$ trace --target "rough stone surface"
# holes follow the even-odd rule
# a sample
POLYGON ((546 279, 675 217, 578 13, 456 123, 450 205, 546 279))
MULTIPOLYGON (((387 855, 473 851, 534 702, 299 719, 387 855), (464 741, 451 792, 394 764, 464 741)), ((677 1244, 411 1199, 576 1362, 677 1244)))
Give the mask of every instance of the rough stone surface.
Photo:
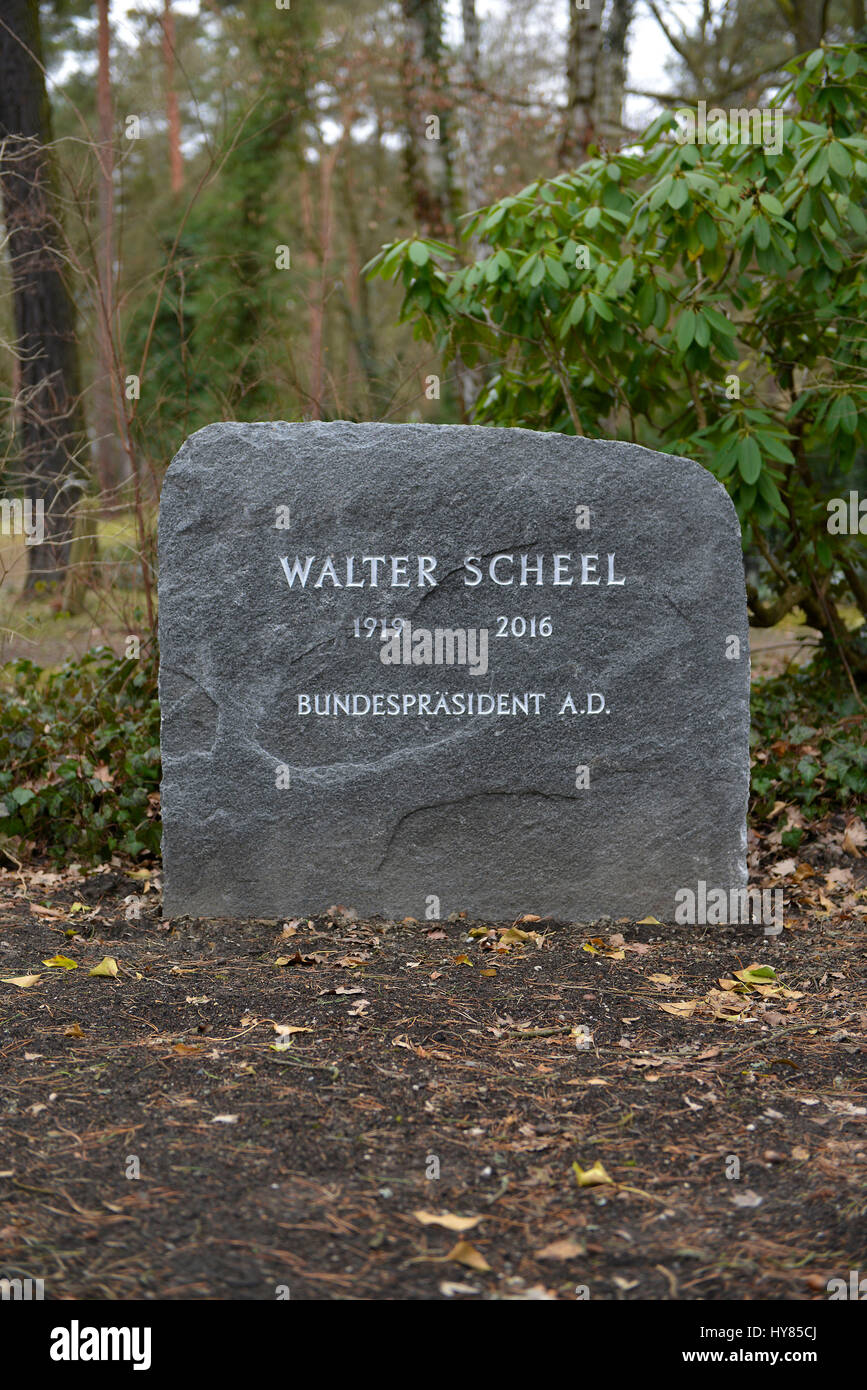
POLYGON ((387 917, 445 916, 457 910, 499 921, 527 912, 574 921, 602 915, 673 918, 677 890, 705 883, 728 890, 746 883, 749 648, 739 524, 727 493, 701 465, 631 445, 513 429, 339 423, 211 425, 186 441, 165 477, 160 516, 160 613, 165 899, 166 914, 269 917, 320 912, 335 902, 387 917), (488 629, 488 669, 442 664, 383 664, 380 634, 364 635, 367 619, 409 620, 423 656, 426 631, 488 629), (336 695, 371 713, 305 713, 336 695), (436 557, 435 586, 418 584, 418 557, 436 557), (313 555, 305 588, 284 569, 313 555), (277 526, 279 507, 288 508, 288 527, 277 526))

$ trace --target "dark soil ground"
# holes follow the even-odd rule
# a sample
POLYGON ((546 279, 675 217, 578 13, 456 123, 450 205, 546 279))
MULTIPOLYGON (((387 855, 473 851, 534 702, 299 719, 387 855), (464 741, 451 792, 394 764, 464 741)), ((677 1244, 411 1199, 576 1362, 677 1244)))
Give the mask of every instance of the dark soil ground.
POLYGON ((299 923, 161 920, 158 876, 3 871, 0 886, 0 1276, 44 1278, 47 1299, 377 1299, 828 1300, 827 1281, 865 1267, 867 1225, 865 876, 864 859, 836 853, 782 864, 787 926, 776 939, 753 927, 678 927, 628 922, 569 925, 536 920, 494 924, 355 921, 350 910, 299 923), (756 962, 773 966, 775 978, 743 994, 719 984, 756 962), (117 962, 115 978, 88 974, 106 956, 117 962), (44 965, 56 953, 76 961, 77 970, 44 965), (596 1164, 597 1183, 578 1182, 596 1164), (7 983, 33 973, 36 984, 7 983))

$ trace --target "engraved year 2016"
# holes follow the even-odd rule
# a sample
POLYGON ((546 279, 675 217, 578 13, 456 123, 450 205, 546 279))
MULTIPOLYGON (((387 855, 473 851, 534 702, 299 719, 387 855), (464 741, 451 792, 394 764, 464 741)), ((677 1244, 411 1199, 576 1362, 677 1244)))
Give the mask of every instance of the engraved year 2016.
POLYGON ((533 616, 526 618, 519 614, 510 618, 506 616, 500 616, 496 619, 497 627, 495 637, 501 637, 512 636, 518 638, 526 636, 533 637, 537 636, 549 637, 553 632, 551 616, 544 616, 540 618, 533 616))

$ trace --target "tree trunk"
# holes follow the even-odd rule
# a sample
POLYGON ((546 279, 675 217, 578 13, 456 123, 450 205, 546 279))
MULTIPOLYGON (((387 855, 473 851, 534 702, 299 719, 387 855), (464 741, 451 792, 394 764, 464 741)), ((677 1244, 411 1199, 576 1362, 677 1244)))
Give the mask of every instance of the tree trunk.
POLYGON ((440 0, 402 0, 405 29, 402 79, 407 130, 405 158, 407 176, 419 229, 423 235, 443 238, 453 232, 456 213, 449 144, 449 103, 442 61, 442 14, 440 0))
POLYGON ((479 102, 480 30, 475 0, 462 0, 463 56, 464 81, 465 85, 464 104, 465 161, 464 190, 468 210, 475 210, 484 204, 483 155, 484 129, 479 102))
POLYGON ((166 105, 169 151, 170 183, 172 194, 178 196, 183 188, 183 161, 181 149, 181 132, 179 110, 174 78, 175 64, 175 32, 174 17, 171 6, 171 0, 164 0, 164 10, 161 23, 163 38, 162 42, 165 73, 166 105))
POLYGON ((603 79, 599 102, 600 124, 603 135, 614 140, 621 139, 624 133, 623 116, 627 61, 626 46, 634 11, 634 0, 611 0, 606 19, 603 35, 602 69, 603 79))
POLYGON ((567 168, 579 163, 585 158, 589 147, 598 137, 599 120, 597 84, 602 36, 597 0, 586 0, 586 8, 579 8, 576 0, 570 0, 570 12, 567 55, 567 96, 566 111, 557 151, 560 168, 567 168))
POLYGON ((79 489, 71 479, 83 469, 86 440, 80 391, 74 304, 64 277, 65 261, 50 162, 51 116, 44 75, 38 0, 2 0, 0 7, 0 182, 10 264, 18 377, 14 421, 13 485, 44 506, 45 541, 29 547, 28 591, 39 582, 60 582, 67 566, 74 508, 79 489))
POLYGON ((97 0, 98 24, 97 109, 98 113, 99 209, 99 231, 96 274, 97 288, 97 372, 93 395, 94 454, 101 491, 106 501, 110 501, 118 485, 128 474, 128 462, 119 447, 116 432, 115 391, 114 384, 116 376, 113 350, 114 294, 114 209, 113 106, 111 86, 109 0, 97 0))

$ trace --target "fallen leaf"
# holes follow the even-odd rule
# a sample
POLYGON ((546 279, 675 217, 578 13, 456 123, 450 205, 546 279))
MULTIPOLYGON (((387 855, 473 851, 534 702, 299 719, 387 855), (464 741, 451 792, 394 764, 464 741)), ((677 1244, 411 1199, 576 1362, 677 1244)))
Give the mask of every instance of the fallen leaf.
POLYGON ((598 1159, 591 1167, 585 1170, 578 1162, 573 1162, 572 1167, 576 1177, 579 1187, 587 1187, 614 1183, 598 1159))
POLYGON ((118 972, 118 967, 117 962, 114 958, 106 956, 98 965, 94 967, 88 972, 91 977, 108 978, 113 978, 117 976, 118 972))
POLYGON ((553 1242, 536 1252, 535 1257, 540 1260, 548 1259, 561 1260, 567 1260, 582 1256, 586 1253, 585 1248, 582 1243, 568 1238, 562 1238, 553 1242))
POLYGON ((658 925, 662 924, 653 916, 647 916, 644 918, 638 920, 637 925, 643 925, 647 924, 658 925))
POLYGON ((744 969, 733 972, 737 979, 748 985, 766 984, 776 979, 776 972, 772 966, 754 963, 744 969))
POLYGON ((618 960, 625 959, 625 952, 621 949, 613 949, 607 946, 602 938, 593 938, 582 944, 582 950, 591 954, 605 956, 606 958, 618 960))
POLYGON ((29 974, 24 976, 5 978, 1 982, 14 985, 20 988, 29 988, 39 982, 41 975, 35 974, 29 974))
POLYGON ((288 1036, 297 1033, 310 1033, 314 1029, 307 1027, 294 1025, 274 1024, 274 1029, 280 1036, 288 1036))
POLYGON ((462 1232, 472 1229, 484 1220, 483 1216, 462 1217, 449 1212, 437 1213, 424 1210, 415 1210, 413 1215, 422 1225, 438 1225, 455 1232, 462 1232))
POLYGON ((62 968, 68 970, 78 968, 77 963, 69 958, 62 955, 56 955, 43 961, 42 964, 50 968, 62 968))
POLYGON ((456 1262, 480 1272, 487 1272, 492 1269, 480 1252, 471 1244, 465 1241, 460 1241, 453 1248, 446 1257, 447 1260, 456 1262))
POLYGON ((771 867, 771 872, 778 876, 785 876, 791 874, 795 871, 797 866, 795 858, 790 858, 779 861, 771 867))
POLYGON ((657 983, 663 985, 667 985, 674 982, 674 977, 665 974, 655 973, 657 974, 652 974, 648 977, 651 982, 657 983))
POLYGON ((658 1008, 666 1012, 675 1016, 687 1018, 692 1016, 699 1002, 698 1000, 692 1000, 688 1001, 678 1001, 670 1003, 661 1003, 657 1004, 658 1008))
POLYGON ((519 927, 513 926, 499 933, 499 942, 511 945, 528 941, 532 941, 540 945, 543 939, 540 933, 522 931, 519 927))
POLYGON ((79 1023, 75 1022, 69 1026, 64 1031, 64 1036, 76 1038, 83 1038, 85 1034, 79 1023))
POLYGON ((736 1192, 732 1194, 732 1201, 737 1207, 751 1209, 759 1206, 764 1199, 750 1188, 742 1192, 736 1192))
POLYGON ((236 1114, 221 1114, 212 1117, 211 1123, 219 1123, 232 1124, 237 1123, 239 1116, 236 1114))

